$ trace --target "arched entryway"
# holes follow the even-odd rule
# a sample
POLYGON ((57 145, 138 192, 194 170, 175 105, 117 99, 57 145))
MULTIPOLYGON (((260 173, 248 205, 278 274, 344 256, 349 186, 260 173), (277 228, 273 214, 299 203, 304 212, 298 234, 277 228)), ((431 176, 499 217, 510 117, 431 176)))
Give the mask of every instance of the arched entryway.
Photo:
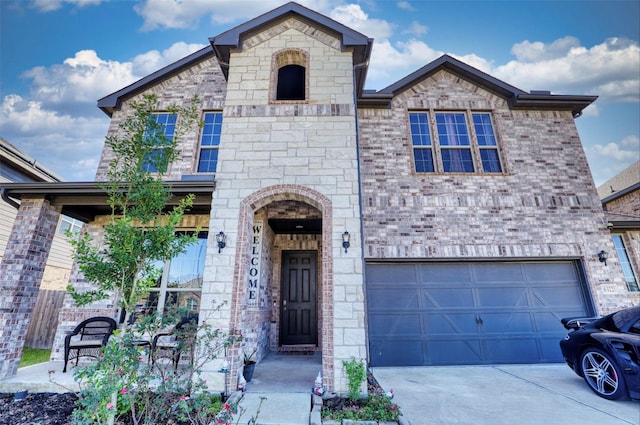
POLYGON ((262 189, 241 201, 236 258, 240 259, 236 265, 231 311, 231 327, 242 330, 244 338, 241 349, 241 355, 257 349, 256 356, 258 360, 268 353, 314 353, 321 352, 324 383, 329 389, 333 389, 333 329, 332 230, 331 201, 317 191, 302 186, 292 185, 278 185, 262 189))

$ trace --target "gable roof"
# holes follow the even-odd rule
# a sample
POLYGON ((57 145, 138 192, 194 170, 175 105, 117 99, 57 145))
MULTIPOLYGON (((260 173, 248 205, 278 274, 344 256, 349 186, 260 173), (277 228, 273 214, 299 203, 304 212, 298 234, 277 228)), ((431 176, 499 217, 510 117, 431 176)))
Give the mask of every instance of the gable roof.
POLYGON ((272 25, 276 22, 292 16, 303 21, 311 21, 314 25, 322 27, 332 33, 336 34, 341 40, 341 45, 343 50, 350 48, 353 49, 353 64, 356 68, 356 85, 357 93, 362 93, 372 46, 374 40, 326 16, 293 2, 289 2, 281 6, 209 39, 217 58, 226 77, 228 76, 228 66, 231 50, 242 48, 242 40, 246 35, 258 32, 263 28, 272 25))
POLYGON ((637 161, 604 183, 597 187, 598 194, 603 204, 610 202, 626 194, 634 191, 640 189, 640 161, 637 161))
POLYGON ((364 92, 359 102, 364 105, 383 107, 395 96, 439 71, 445 69, 508 100, 510 107, 514 109, 570 109, 575 117, 581 115, 583 109, 596 100, 598 96, 568 95, 553 95, 548 91, 533 91, 529 93, 502 81, 446 54, 412 73, 395 83, 377 92, 364 92))

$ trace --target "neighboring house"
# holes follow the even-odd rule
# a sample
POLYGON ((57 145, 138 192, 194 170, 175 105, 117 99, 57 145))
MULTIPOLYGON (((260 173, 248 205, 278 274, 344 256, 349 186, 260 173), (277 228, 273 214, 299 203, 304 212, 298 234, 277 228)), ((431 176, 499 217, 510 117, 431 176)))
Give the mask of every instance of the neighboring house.
POLYGON ((622 270, 628 290, 635 292, 640 291, 640 160, 633 164, 597 188, 598 194, 602 201, 608 228, 610 229, 615 249, 615 254, 622 270))
MULTIPOLYGON (((374 366, 562 362, 558 342, 566 333, 559 321, 563 316, 600 314, 640 302, 639 293, 630 291, 613 258, 607 266, 596 255, 614 248, 574 121, 596 96, 557 95, 542 91, 525 92, 446 55, 380 91, 363 90, 374 40, 296 3, 289 3, 210 39, 211 45, 98 101, 98 105, 111 119, 110 136, 131 112, 131 102, 150 92, 158 96, 156 119, 170 129, 176 117, 166 111, 175 102, 186 105, 195 93, 199 96, 204 127, 183 137, 180 158, 170 166, 167 178, 176 197, 195 193, 195 204, 182 223, 181 230, 204 229, 192 251, 166 264, 162 280, 141 309, 199 303, 200 317, 217 327, 242 330, 243 346, 225 353, 232 369, 227 383, 233 386, 243 353, 258 348, 258 361, 269 351, 321 351, 324 384, 332 391, 345 391, 347 382, 342 362, 354 356, 374 366), (215 237, 223 231, 227 245, 219 250, 215 237), (213 303, 226 302, 220 312, 213 311, 213 303)), ((95 183, 10 186, 5 192, 22 202, 23 222, 37 214, 67 213, 86 222, 85 229, 99 241, 109 212, 95 183)), ((117 315, 116 299, 81 309, 66 301, 52 358, 60 360, 62 335, 86 315, 117 315)), ((222 358, 208 366, 203 375, 212 388, 223 389, 222 358)), ((95 180, 104 180, 112 152, 105 146, 95 180)), ((87 286, 75 268, 70 281, 80 289, 87 286)))
MULTIPOLYGON (((62 300, 69 277, 73 261, 71 257, 72 249, 65 235, 65 230, 79 231, 82 225, 80 221, 61 215, 57 223, 56 231, 43 273, 39 289, 38 302, 34 310, 35 314, 31 321, 25 344, 30 347, 43 348, 51 348, 57 323, 58 312, 62 304, 62 300)), ((21 151, 6 140, 0 137, 0 183, 17 182, 59 182, 63 180, 49 169, 21 151)), ((19 206, 18 202, 0 202, 0 260, 3 257, 11 232, 19 206)))

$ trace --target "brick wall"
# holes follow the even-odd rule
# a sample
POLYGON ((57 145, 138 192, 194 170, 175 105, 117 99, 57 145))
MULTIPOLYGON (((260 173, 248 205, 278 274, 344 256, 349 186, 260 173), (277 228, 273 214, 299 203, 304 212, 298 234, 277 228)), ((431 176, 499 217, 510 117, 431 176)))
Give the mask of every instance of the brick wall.
POLYGON ((605 311, 633 303, 625 289, 621 275, 612 267, 605 268, 595 257, 600 248, 611 252, 612 244, 604 223, 604 217, 572 115, 567 111, 510 110, 504 99, 470 83, 445 70, 441 70, 393 99, 391 109, 358 109, 360 137, 365 258, 430 259, 475 258, 575 258, 583 261, 598 310, 605 311), (408 114, 410 110, 491 112, 498 139, 504 172, 499 175, 414 173, 408 114))

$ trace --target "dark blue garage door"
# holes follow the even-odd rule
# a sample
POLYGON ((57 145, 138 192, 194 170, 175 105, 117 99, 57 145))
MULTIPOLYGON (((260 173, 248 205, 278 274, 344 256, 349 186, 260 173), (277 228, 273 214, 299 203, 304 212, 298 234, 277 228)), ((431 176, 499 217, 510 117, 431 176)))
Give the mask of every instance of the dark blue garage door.
POLYGON ((484 364, 563 362, 558 343, 567 333, 560 323, 561 317, 588 315, 592 312, 577 263, 571 261, 547 262, 503 262, 392 264, 386 263, 368 263, 366 267, 367 304, 371 365, 376 366, 484 364))

